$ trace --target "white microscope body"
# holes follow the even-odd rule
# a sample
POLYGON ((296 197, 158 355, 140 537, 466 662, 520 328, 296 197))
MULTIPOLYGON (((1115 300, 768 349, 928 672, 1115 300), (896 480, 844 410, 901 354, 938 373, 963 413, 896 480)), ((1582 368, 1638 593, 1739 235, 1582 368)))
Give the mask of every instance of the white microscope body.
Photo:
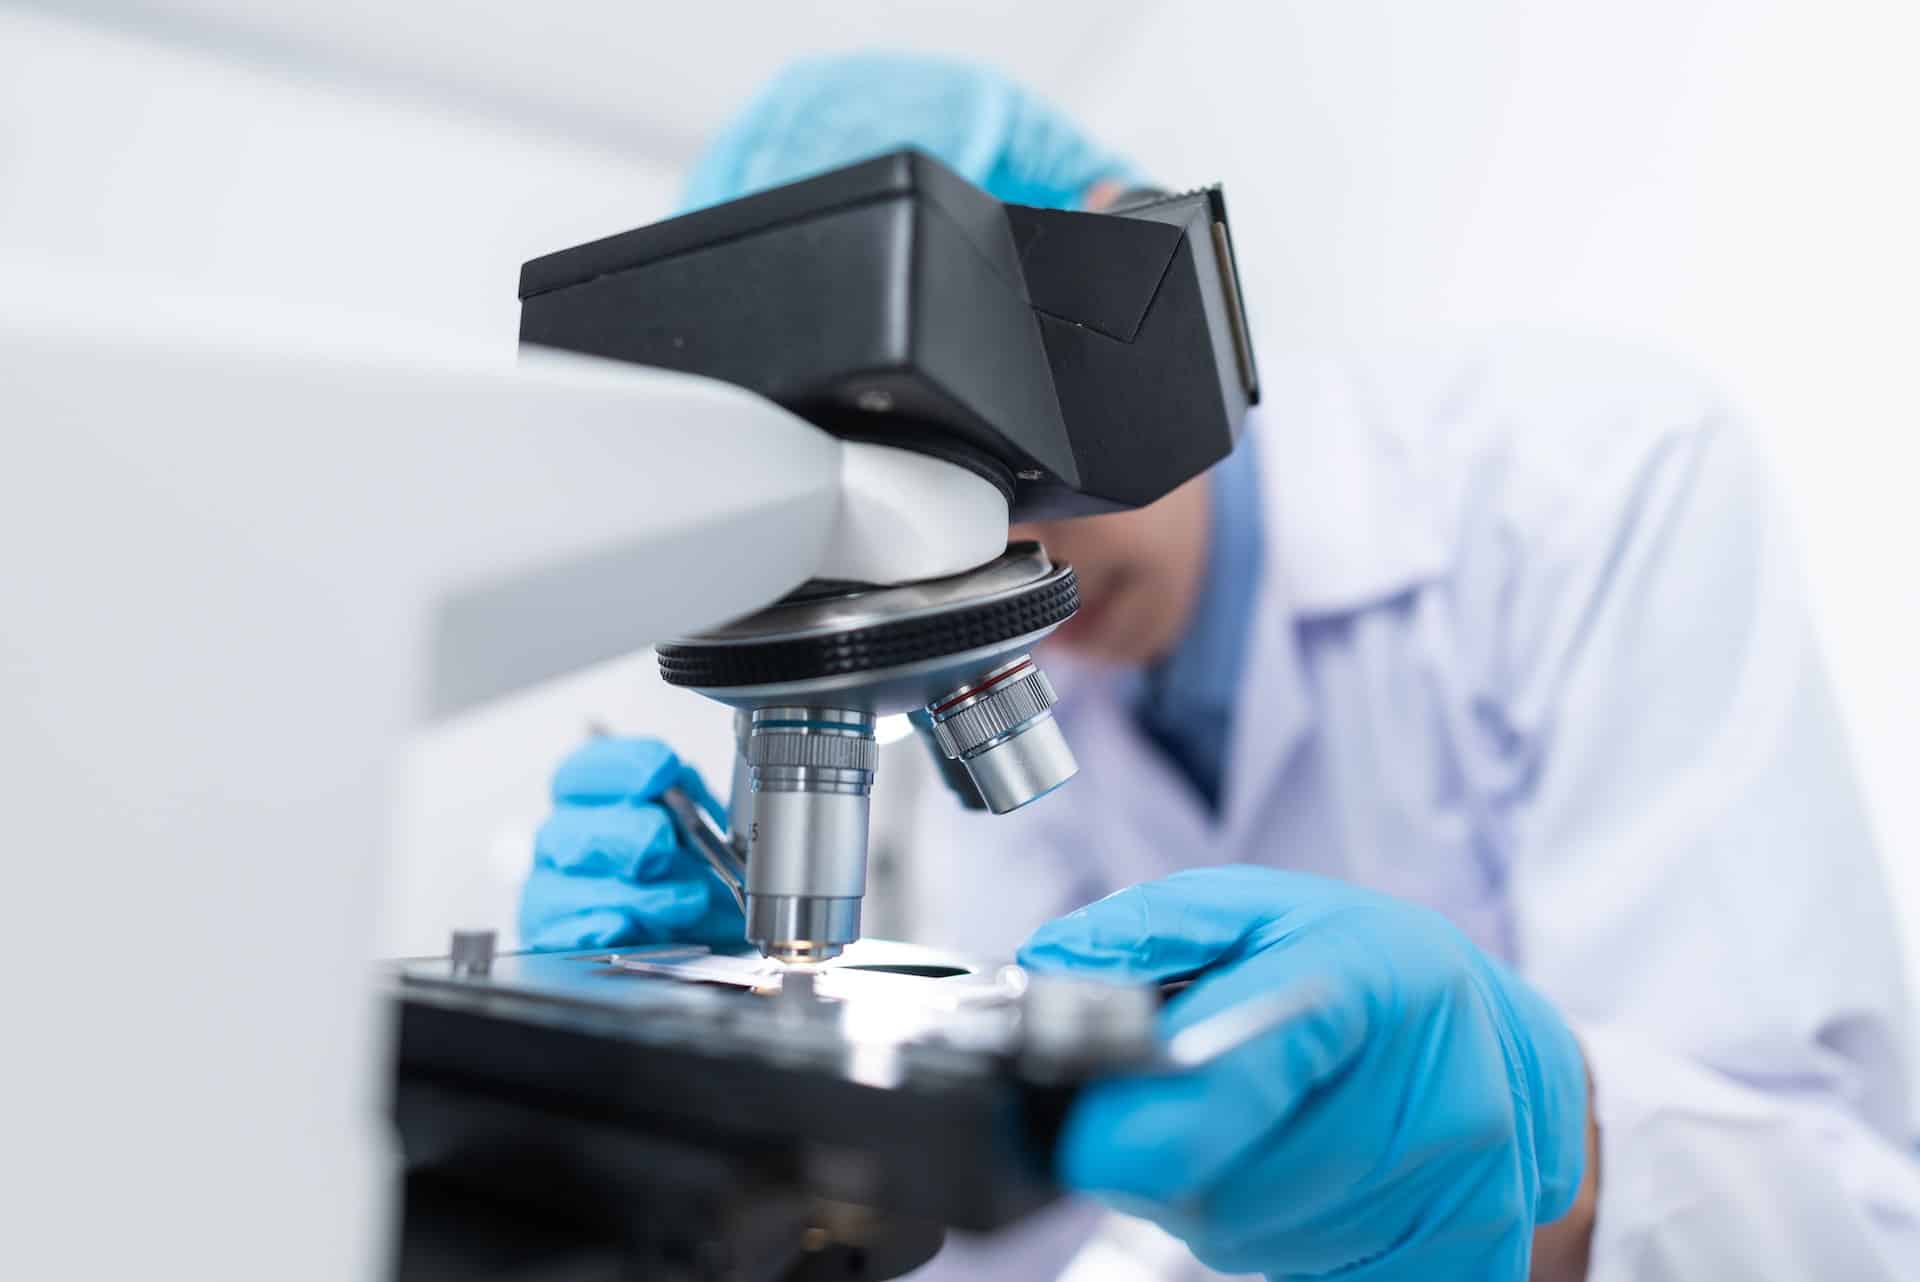
POLYGON ((369 964, 398 751, 408 731, 514 689, 749 612, 813 577, 894 581, 962 571, 1003 551, 1007 509, 999 491, 963 469, 879 446, 845 444, 758 397, 717 382, 566 355, 395 349, 289 323, 277 334, 214 303, 90 296, 83 281, 52 278, 0 300, 0 408, 9 460, 0 470, 0 752, 10 842, 6 976, 10 1066, 1 1111, 13 1209, 0 1272, 21 1277, 356 1278, 385 1273, 394 1163, 382 1123, 387 1035, 369 964))

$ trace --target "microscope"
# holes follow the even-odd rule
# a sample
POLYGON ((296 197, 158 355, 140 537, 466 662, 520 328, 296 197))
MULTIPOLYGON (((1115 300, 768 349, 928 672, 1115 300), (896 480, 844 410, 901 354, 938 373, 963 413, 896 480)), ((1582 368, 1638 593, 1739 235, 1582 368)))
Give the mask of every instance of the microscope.
POLYGON ((1103 215, 1001 204, 920 152, 903 151, 531 261, 521 273, 522 342, 724 379, 765 397, 867 453, 881 486, 910 475, 895 497, 927 531, 923 555, 863 566, 867 581, 811 581, 759 613, 657 648, 663 678, 735 708, 738 751, 730 833, 720 835, 685 798, 669 799, 689 836, 741 902, 751 943, 786 963, 827 960, 860 936, 877 717, 908 713, 963 805, 1004 814, 1045 796, 1075 774, 1074 755, 1050 713, 1055 694, 1031 649, 1078 608, 1074 574, 1031 543, 1004 547, 1006 522, 1128 509, 1150 503, 1226 456, 1259 390, 1223 198, 1218 188, 1175 195, 1137 192, 1103 215))
MULTIPOLYGON (((1044 798, 1077 771, 1034 648, 1079 607, 1074 573, 1033 543, 1007 543, 1009 522, 1125 510, 1149 504, 1227 456, 1259 390, 1222 192, 1134 193, 1103 214, 1001 204, 924 154, 908 149, 536 259, 521 271, 521 343, 719 380, 766 400, 836 440, 841 464, 834 530, 803 582, 746 616, 656 645, 661 676, 731 709, 738 757, 725 829, 677 790, 664 798, 683 834, 740 902, 752 951, 736 958, 670 945, 497 956, 486 938, 456 938, 452 956, 397 964, 395 1118, 408 1170, 398 1275, 408 1282, 437 1277, 775 1279, 895 1277, 931 1257, 949 1226, 991 1231, 1055 1198, 1046 1156, 1076 1086, 1094 1076, 1173 1062, 1153 1032, 1157 993, 1031 976, 860 938, 878 718, 907 714, 962 805, 1002 814, 1044 798)), ((1286 1014, 1248 1014, 1219 1046, 1286 1014)), ((726 498, 726 474, 677 478, 726 498)))

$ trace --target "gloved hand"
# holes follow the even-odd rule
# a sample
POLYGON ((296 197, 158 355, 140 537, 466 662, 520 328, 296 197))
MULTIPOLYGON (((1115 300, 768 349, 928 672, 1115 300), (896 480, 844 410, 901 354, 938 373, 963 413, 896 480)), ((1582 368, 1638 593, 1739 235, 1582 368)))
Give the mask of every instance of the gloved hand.
POLYGON ((719 821, 725 813, 698 775, 661 742, 652 739, 602 738, 587 743, 562 762, 552 781, 553 810, 536 836, 534 866, 521 892, 520 929, 524 946, 539 949, 582 949, 657 942, 696 942, 719 946, 739 945, 744 939, 744 920, 730 893, 695 852, 686 847, 667 810, 656 801, 667 788, 677 783, 719 821))
POLYGON ((1131 169, 1122 159, 1093 145, 1050 107, 991 69, 922 55, 867 53, 801 59, 777 74, 710 144, 689 179, 682 201, 686 209, 710 205, 905 146, 918 146, 1003 201, 1051 207, 1077 208, 1090 187, 1104 180, 1131 183, 1131 169))
POLYGON ((1315 1010, 1187 1075, 1106 1081, 1085 1091, 1068 1117, 1057 1158, 1064 1181, 1160 1223, 1217 1271, 1351 1282, 1524 1282, 1535 1226, 1566 1214, 1580 1189, 1586 1158, 1587 1079, 1582 1055, 1568 1028, 1549 1004, 1433 912, 1334 881, 1248 866, 1193 870, 1121 892, 1040 928, 1020 953, 1023 965, 1145 981, 1211 968, 1163 1012, 1169 1033, 1267 991, 1312 988, 1326 993, 1315 1010))

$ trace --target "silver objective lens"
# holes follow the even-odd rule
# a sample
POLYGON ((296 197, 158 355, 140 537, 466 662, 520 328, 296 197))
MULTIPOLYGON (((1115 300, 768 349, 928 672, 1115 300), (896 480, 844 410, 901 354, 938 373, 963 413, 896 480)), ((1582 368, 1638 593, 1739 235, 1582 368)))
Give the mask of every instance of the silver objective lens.
POLYGON ((935 743, 948 758, 959 761, 993 814, 1004 814, 1026 805, 1065 783, 1077 773, 1077 762, 1050 710, 1057 699, 1048 679, 1028 655, 1022 655, 928 705, 926 711, 935 743))
POLYGON ((747 936, 763 954, 784 962, 822 961, 836 956, 860 935, 860 909, 866 881, 870 795, 877 759, 873 714, 854 710, 793 706, 754 709, 745 748, 752 798, 746 878, 747 936))

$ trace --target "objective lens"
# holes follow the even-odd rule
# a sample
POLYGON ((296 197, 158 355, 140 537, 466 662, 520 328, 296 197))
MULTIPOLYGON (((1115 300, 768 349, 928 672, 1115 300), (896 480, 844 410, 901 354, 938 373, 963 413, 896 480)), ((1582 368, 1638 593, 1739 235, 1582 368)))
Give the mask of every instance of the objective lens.
POLYGON ((1077 763, 1051 710, 1056 698, 1051 684, 1029 655, 1022 655, 930 704, 926 711, 935 741, 945 756, 960 763, 992 813, 1004 814, 1021 807, 1056 789, 1077 774, 1077 763))
POLYGON ((747 864, 747 934, 764 955, 783 961, 822 961, 836 956, 860 934, 860 905, 865 890, 870 794, 877 758, 873 715, 861 711, 796 706, 757 708, 752 715, 746 753, 753 801, 747 864))

